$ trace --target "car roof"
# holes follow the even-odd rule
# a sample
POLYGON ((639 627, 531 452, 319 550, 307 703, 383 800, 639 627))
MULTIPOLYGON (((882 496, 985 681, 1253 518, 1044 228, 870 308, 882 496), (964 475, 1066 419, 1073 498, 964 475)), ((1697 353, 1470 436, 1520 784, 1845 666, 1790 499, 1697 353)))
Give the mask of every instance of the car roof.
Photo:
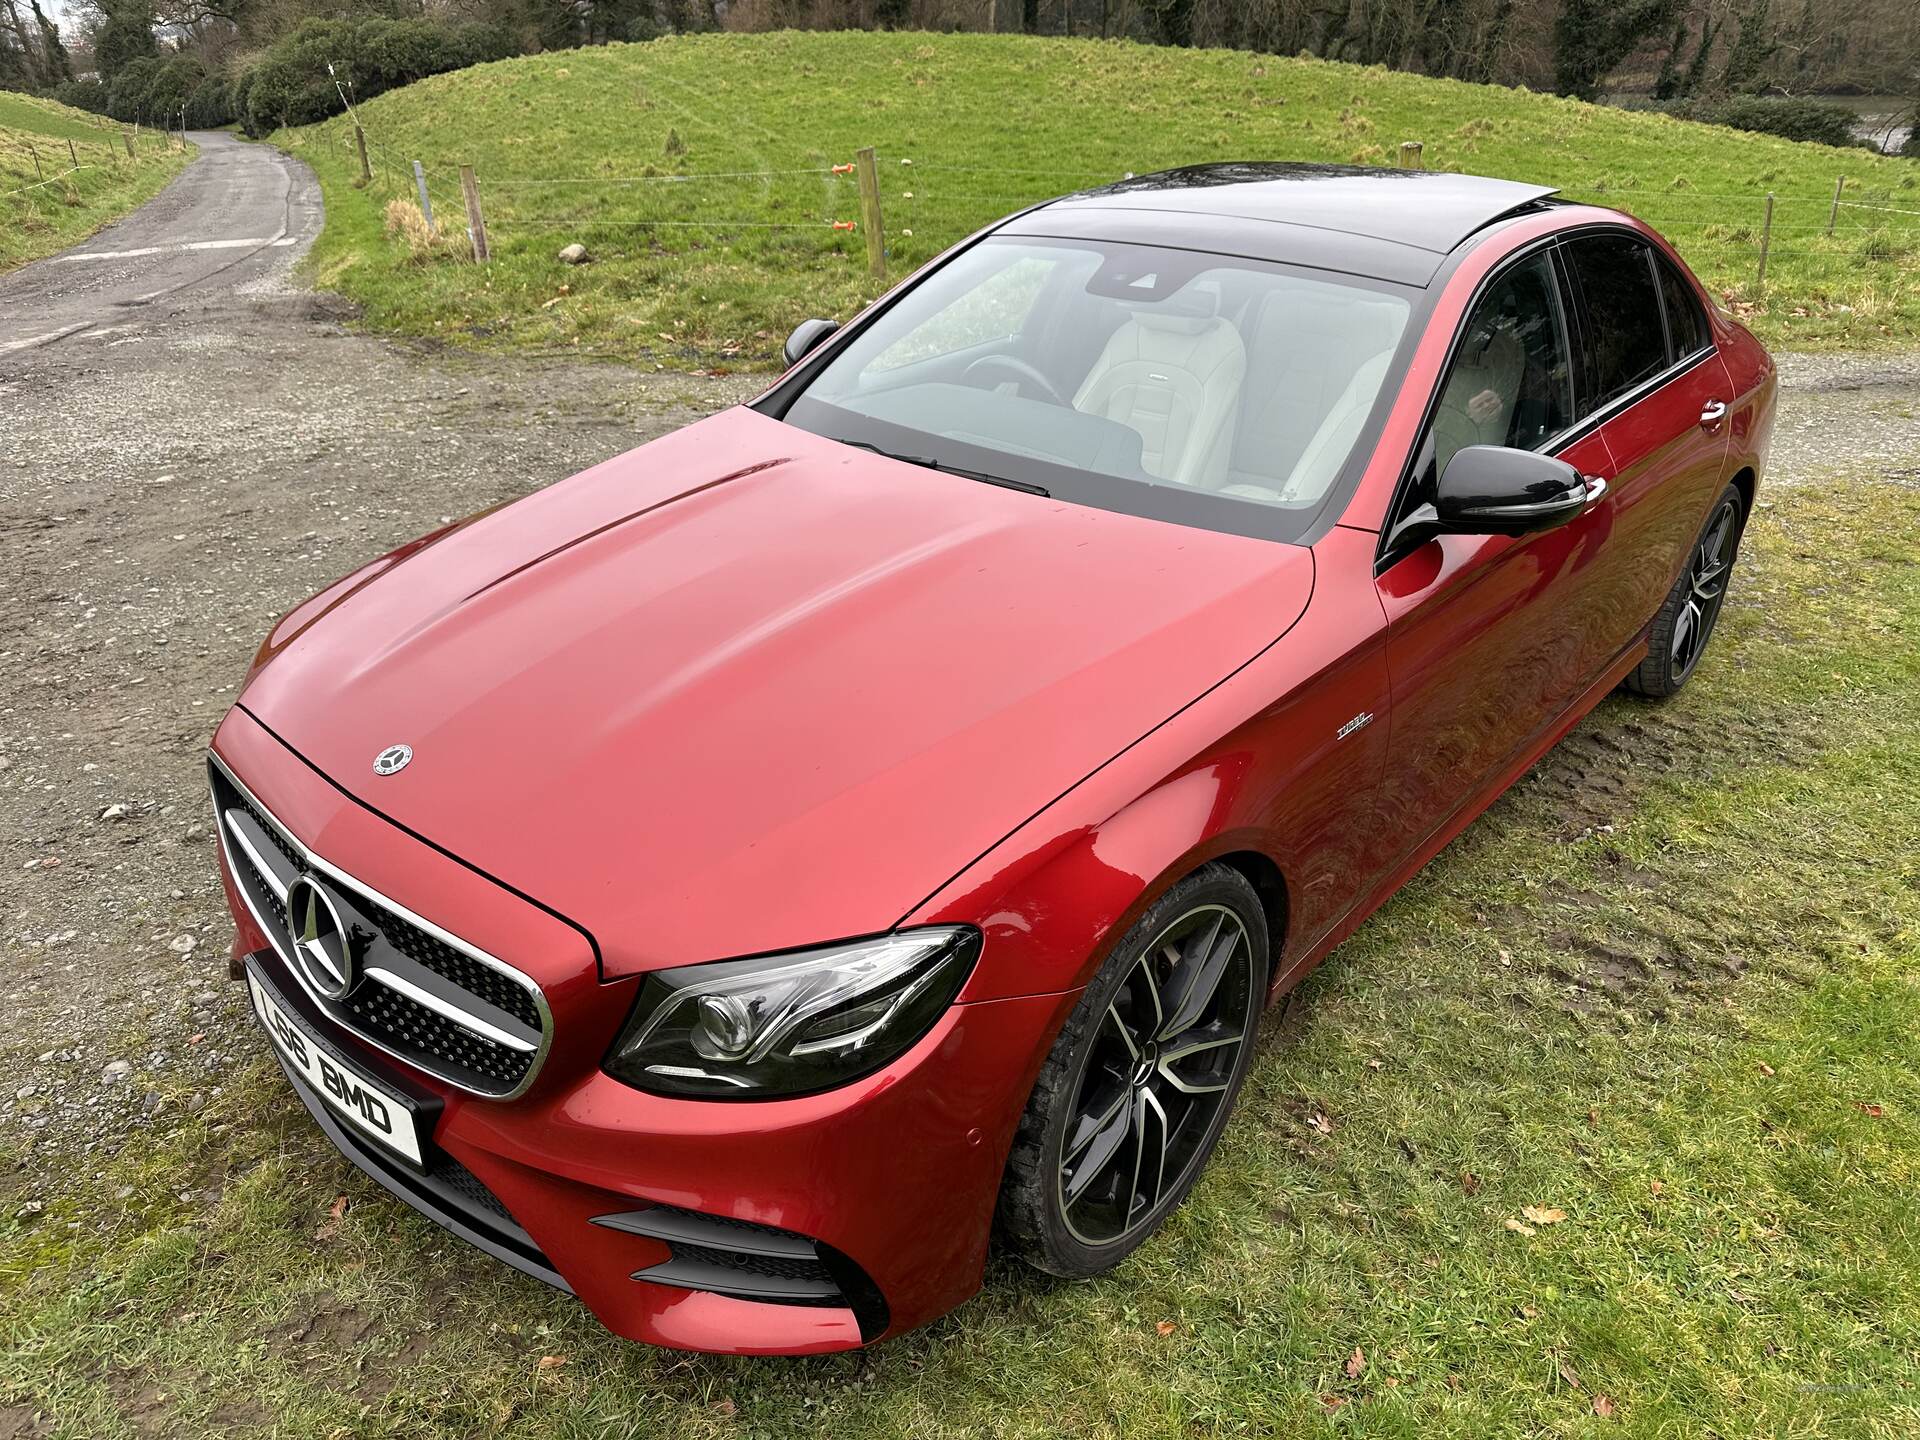
POLYGON ((1286 162, 1234 162, 1183 167, 1135 177, 1062 197, 1023 213, 1003 227, 1006 233, 1128 240, 1175 245, 1308 265, 1424 286, 1447 254, 1491 223, 1555 194, 1553 187, 1448 172, 1286 162))

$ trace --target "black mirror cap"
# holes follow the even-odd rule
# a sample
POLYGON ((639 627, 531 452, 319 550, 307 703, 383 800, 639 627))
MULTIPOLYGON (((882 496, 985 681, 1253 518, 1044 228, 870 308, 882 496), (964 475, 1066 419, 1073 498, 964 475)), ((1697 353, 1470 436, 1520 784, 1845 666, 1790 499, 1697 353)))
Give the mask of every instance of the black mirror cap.
POLYGON ((784 345, 784 357, 789 367, 797 364, 809 353, 839 328, 839 322, 827 319, 813 318, 804 321, 791 332, 784 345))
POLYGON ((1439 480, 1434 508, 1438 528, 1448 533, 1522 535, 1554 528, 1576 518, 1587 505, 1587 484, 1578 471, 1563 460, 1535 452, 1490 445, 1475 445, 1460 449, 1449 460, 1439 480))

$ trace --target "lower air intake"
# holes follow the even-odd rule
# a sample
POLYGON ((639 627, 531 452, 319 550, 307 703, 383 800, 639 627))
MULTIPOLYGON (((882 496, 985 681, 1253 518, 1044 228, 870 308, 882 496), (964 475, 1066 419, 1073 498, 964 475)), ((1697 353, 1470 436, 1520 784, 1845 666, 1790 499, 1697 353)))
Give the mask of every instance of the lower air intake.
POLYGON ((645 1210, 595 1217, 593 1224, 665 1242, 671 1250, 670 1258, 633 1274, 639 1280, 766 1303, 843 1308, 852 1310, 864 1339, 871 1341, 887 1329, 888 1311, 883 1295, 859 1266, 833 1247, 794 1232, 666 1205, 645 1210))

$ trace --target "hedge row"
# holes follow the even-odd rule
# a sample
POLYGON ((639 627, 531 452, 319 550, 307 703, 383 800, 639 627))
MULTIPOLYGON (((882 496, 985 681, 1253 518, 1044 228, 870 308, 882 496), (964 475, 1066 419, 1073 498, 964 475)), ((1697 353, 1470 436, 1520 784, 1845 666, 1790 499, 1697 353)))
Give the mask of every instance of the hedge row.
POLYGON ((215 128, 237 122, 255 137, 285 125, 303 125, 341 112, 343 91, 356 102, 427 76, 515 54, 508 36, 495 27, 476 23, 444 24, 418 19, 306 20, 236 73, 210 71, 197 55, 182 52, 128 61, 106 85, 97 80, 69 82, 54 93, 57 100, 123 121, 177 127, 183 115, 188 128, 215 128))

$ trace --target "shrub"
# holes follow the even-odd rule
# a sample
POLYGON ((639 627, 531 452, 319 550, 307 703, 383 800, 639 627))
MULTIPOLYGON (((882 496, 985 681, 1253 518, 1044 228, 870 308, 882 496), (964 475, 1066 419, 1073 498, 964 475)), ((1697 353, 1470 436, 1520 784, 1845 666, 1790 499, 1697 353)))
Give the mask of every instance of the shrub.
POLYGON ((98 79, 67 80, 54 87, 50 93, 52 98, 61 104, 103 115, 107 113, 108 93, 107 86, 98 79))
POLYGON ((1632 96, 1619 102, 1623 108, 1658 112, 1689 120, 1789 138, 1845 147, 1858 144, 1853 132, 1855 113, 1843 105, 1809 99, 1742 95, 1717 98, 1692 98, 1664 101, 1632 96))
POLYGON ((282 125, 303 125, 341 113, 341 89, 359 101, 427 76, 507 56, 513 50, 505 35, 494 27, 477 24, 444 25, 429 20, 372 18, 356 20, 307 20, 267 50, 246 74, 245 107, 239 112, 250 134, 259 135, 282 125))

